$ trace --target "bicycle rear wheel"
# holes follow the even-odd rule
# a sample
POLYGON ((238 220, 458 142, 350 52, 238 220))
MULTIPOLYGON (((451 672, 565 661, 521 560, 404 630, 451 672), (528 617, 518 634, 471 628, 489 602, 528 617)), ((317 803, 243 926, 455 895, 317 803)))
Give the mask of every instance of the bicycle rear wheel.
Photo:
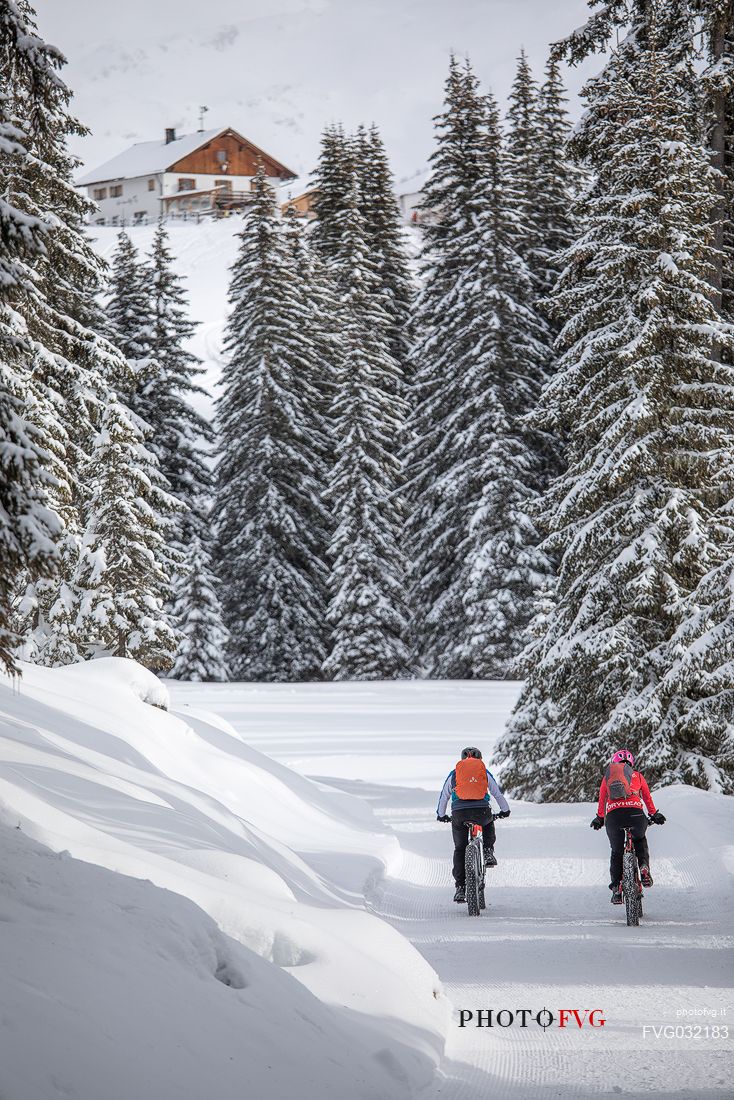
POLYGON ((480 863, 478 845, 474 842, 470 842, 467 846, 465 857, 466 896, 469 916, 479 916, 481 911, 480 898, 480 888, 482 884, 482 876, 479 864, 480 863))
POLYGON ((623 868, 622 887, 625 901, 627 922, 627 926, 638 926, 641 908, 637 872, 636 859, 633 853, 625 851, 623 861, 623 868))

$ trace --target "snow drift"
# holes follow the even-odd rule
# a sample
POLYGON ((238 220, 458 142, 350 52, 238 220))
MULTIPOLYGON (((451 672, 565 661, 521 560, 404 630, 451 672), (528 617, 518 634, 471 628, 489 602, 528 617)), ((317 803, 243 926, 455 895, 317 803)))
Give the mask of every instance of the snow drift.
POLYGON ((273 1098, 292 1094, 296 1076, 309 1095, 345 1095, 345 1081, 357 1096, 403 1096, 430 1077, 442 1047, 448 1009, 433 970, 395 930, 365 910, 362 886, 398 860, 398 845, 359 801, 321 788, 249 748, 224 720, 193 710, 187 722, 167 712, 167 688, 133 661, 108 659, 51 671, 27 665, 20 686, 0 685, 0 815, 6 826, 2 849, 5 974, 0 1003, 12 1026, 1 1055, 3 1100, 30 1100, 59 1092, 92 1100, 112 1096, 201 1097, 216 1080, 218 1100, 242 1095, 243 1081, 256 1082, 273 1098), (55 1040, 39 1047, 40 1028, 55 1040))

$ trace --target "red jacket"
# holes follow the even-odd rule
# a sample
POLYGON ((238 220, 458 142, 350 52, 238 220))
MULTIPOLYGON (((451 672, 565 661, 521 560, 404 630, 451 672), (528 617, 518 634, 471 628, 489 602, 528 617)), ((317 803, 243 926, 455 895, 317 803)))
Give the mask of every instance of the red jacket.
POLYGON ((639 772, 633 771, 630 785, 633 793, 629 798, 613 801, 608 801, 608 794, 606 778, 602 779, 599 794, 597 810, 597 816, 602 817, 611 811, 622 808, 632 808, 643 809, 643 803, 649 814, 654 814, 656 809, 646 781, 639 772))

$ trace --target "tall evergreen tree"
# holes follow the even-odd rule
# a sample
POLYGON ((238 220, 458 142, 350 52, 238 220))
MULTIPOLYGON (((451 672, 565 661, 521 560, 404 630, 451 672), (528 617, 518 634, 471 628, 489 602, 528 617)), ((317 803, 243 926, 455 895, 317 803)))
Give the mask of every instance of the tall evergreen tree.
POLYGON ((185 506, 178 525, 177 539, 185 546, 194 533, 205 539, 207 519, 204 499, 211 487, 211 476, 202 456, 202 444, 213 442, 211 425, 193 407, 190 400, 204 392, 195 380, 201 372, 200 361, 184 346, 196 329, 188 316, 188 303, 181 279, 174 271, 167 230, 161 221, 156 231, 149 263, 144 273, 149 281, 149 295, 152 308, 151 355, 157 366, 155 378, 146 396, 145 417, 151 429, 149 446, 156 455, 162 472, 169 484, 171 494, 185 506))
POLYGON ((655 27, 648 23, 644 33, 631 33, 600 76, 587 84, 588 107, 578 138, 580 151, 596 174, 580 207, 586 229, 564 256, 564 271, 554 297, 554 309, 566 322, 559 337, 560 369, 543 395, 540 419, 569 433, 570 468, 545 495, 543 522, 550 535, 546 546, 562 556, 557 594, 544 637, 528 653, 529 677, 503 744, 509 785, 531 797, 592 798, 599 764, 615 743, 631 743, 653 781, 696 777, 706 784, 714 771, 687 763, 696 737, 706 741, 706 728, 686 705, 684 719, 673 702, 664 721, 656 685, 670 679, 677 632, 682 630, 690 595, 727 552, 718 513, 727 503, 727 478, 734 412, 734 373, 713 356, 717 344, 731 348, 734 332, 715 309, 708 283, 716 257, 710 220, 718 198, 699 132, 693 131, 690 98, 680 90, 696 88, 692 60, 681 52, 681 40, 657 43, 655 27))
POLYGON ((550 582, 551 564, 537 547, 538 537, 526 511, 541 477, 543 457, 521 422, 525 411, 536 404, 544 378, 548 334, 532 308, 531 273, 515 248, 521 215, 513 210, 503 158, 498 108, 491 97, 487 99, 484 144, 484 175, 477 189, 472 229, 464 237, 465 272, 457 297, 462 304, 452 342, 465 403, 457 418, 466 425, 462 458, 452 476, 452 489, 459 506, 464 537, 458 548, 462 569, 457 580, 466 621, 466 635, 457 652, 471 678, 506 678, 533 614, 537 591, 550 582))
POLYGON ((518 58, 516 74, 511 88, 507 118, 506 154, 507 166, 505 185, 509 190, 515 210, 518 230, 516 248, 528 265, 536 291, 540 289, 545 266, 544 261, 541 219, 539 205, 544 200, 539 188, 541 169, 541 150, 545 151, 544 135, 541 130, 539 91, 524 49, 518 58))
MULTIPOLYGON (((720 174, 718 181, 719 202, 712 212, 716 249, 710 280, 717 298, 717 308, 722 308, 721 295, 727 296, 727 287, 734 287, 734 267, 726 234, 734 219, 734 187, 727 188, 726 177, 734 168, 731 164, 731 150, 734 146, 734 17, 734 0, 588 0, 588 7, 597 9, 583 25, 554 46, 554 56, 578 63, 593 53, 605 50, 615 37, 627 35, 625 42, 644 46, 650 33, 668 49, 689 50, 693 33, 691 16, 700 20, 703 30, 703 55, 708 65, 701 75, 689 72, 686 77, 688 85, 699 84, 706 96, 708 141, 714 167, 720 174)), ((732 316, 724 304, 725 315, 732 316)))
POLYGON ((466 633, 463 604, 458 583, 461 567, 459 547, 465 536, 461 505, 454 490, 455 471, 463 461, 468 427, 460 418, 466 411, 464 380, 458 367, 454 335, 464 327, 460 291, 465 268, 464 245, 475 215, 474 200, 486 171, 483 153, 485 114, 476 79, 467 62, 465 69, 452 55, 446 82, 444 110, 436 119, 437 145, 430 159, 431 172, 423 193, 425 245, 422 261, 422 288, 416 305, 417 340, 413 349, 405 462, 408 511, 406 532, 411 569, 410 600, 415 661, 430 676, 463 678, 468 670, 458 656, 460 644, 466 633))
POLYGON ((572 164, 568 151, 571 129, 566 108, 566 98, 558 61, 551 57, 547 62, 544 82, 540 90, 538 104, 539 137, 537 150, 535 203, 537 208, 538 240, 537 272, 538 288, 542 296, 550 294, 561 271, 561 256, 575 239, 577 229, 573 212, 580 181, 578 169, 572 164))
POLYGON ((228 636, 222 620, 221 606, 217 592, 218 583, 213 573, 209 554, 205 544, 199 536, 193 535, 189 543, 184 562, 175 581, 173 618, 180 630, 181 636, 174 664, 170 674, 172 678, 192 681, 219 682, 228 680, 226 657, 228 636))
POLYGON ((400 370, 390 351, 388 313, 377 267, 367 247, 356 172, 348 196, 348 205, 340 221, 340 256, 334 268, 341 305, 342 357, 337 370, 336 397, 333 412, 336 436, 336 456, 328 496, 336 524, 329 551, 330 561, 328 620, 333 630, 332 648, 324 665, 325 674, 334 679, 393 679, 407 672, 405 585, 405 562, 401 545, 403 521, 398 450, 403 418, 400 370))
POLYGON ((378 273, 379 286, 389 318, 389 340, 391 353, 404 373, 412 341, 411 325, 414 294, 413 280, 409 268, 402 228, 402 221, 394 187, 394 180, 382 139, 376 126, 372 125, 368 130, 360 126, 354 139, 354 160, 358 179, 360 208, 364 223, 365 242, 378 273))
POLYGON ((305 289, 296 276, 292 253, 285 243, 272 192, 261 168, 256 176, 255 195, 240 235, 240 250, 233 271, 229 297, 232 308, 226 332, 225 349, 228 358, 218 410, 220 448, 214 510, 218 536, 217 569, 222 582, 224 620, 230 634, 230 667, 234 678, 258 680, 297 680, 318 678, 324 657, 325 565, 320 555, 328 519, 320 494, 325 475, 321 467, 325 447, 318 392, 313 382, 314 344, 302 330, 305 289))
POLYGON ((22 593, 14 618, 22 635, 34 634, 26 655, 46 663, 63 663, 78 657, 69 628, 73 611, 69 581, 76 562, 84 488, 80 473, 91 444, 95 421, 105 397, 106 379, 119 363, 118 352, 99 335, 94 299, 101 286, 103 267, 85 236, 82 223, 91 206, 73 186, 73 175, 80 162, 67 151, 67 139, 87 132, 68 111, 71 93, 59 75, 65 61, 61 54, 38 38, 31 6, 7 4, 2 69, 7 82, 4 103, 7 118, 13 120, 27 155, 6 158, 3 175, 7 199, 28 218, 27 225, 45 226, 43 249, 34 251, 31 282, 5 289, 27 336, 26 411, 36 435, 45 439, 51 475, 50 502, 65 521, 57 549, 59 565, 54 577, 20 576, 15 595, 22 593))
POLYGON ((153 351, 154 330, 155 324, 154 311, 147 272, 129 235, 123 230, 119 234, 111 265, 106 306, 106 320, 110 337, 123 356, 126 364, 120 377, 114 379, 127 406, 146 424, 160 370, 153 351))
POLYGON ((171 588, 165 546, 177 503, 167 492, 154 455, 146 449, 142 430, 137 417, 112 397, 107 404, 85 475, 89 493, 82 547, 74 581, 80 599, 76 634, 85 657, 105 654, 132 658, 159 672, 171 667, 179 639, 168 623, 163 609, 171 588))
POLYGON ((314 177, 314 186, 316 190, 315 212, 316 216, 311 232, 311 241, 314 248, 323 261, 328 264, 339 256, 341 248, 341 223, 348 201, 354 169, 354 143, 345 133, 341 125, 330 125, 325 128, 322 137, 319 161, 314 177))
POLYGON ((505 675, 531 615, 535 589, 547 579, 548 563, 535 547, 536 538, 526 507, 543 479, 542 442, 524 428, 522 417, 536 401, 546 375, 549 339, 547 327, 535 311, 532 275, 516 244, 523 234, 523 209, 513 182, 519 169, 513 155, 503 152, 496 104, 482 97, 469 63, 463 68, 452 57, 446 88, 445 112, 437 120, 438 140, 424 202, 427 218, 424 288, 420 297, 407 463, 410 512, 408 531, 414 566, 412 597, 417 654, 428 675, 461 678, 505 675))

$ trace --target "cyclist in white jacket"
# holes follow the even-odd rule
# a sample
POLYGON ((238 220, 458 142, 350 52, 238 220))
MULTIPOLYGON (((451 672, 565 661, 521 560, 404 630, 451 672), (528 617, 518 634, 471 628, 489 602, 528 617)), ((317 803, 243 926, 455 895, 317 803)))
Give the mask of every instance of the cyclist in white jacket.
POLYGON ((482 761, 481 751, 475 747, 467 747, 462 751, 461 760, 447 776, 439 796, 436 813, 438 821, 451 822, 454 843, 453 874, 456 886, 455 901, 465 902, 465 853, 468 841, 467 823, 482 825, 486 867, 493 867, 497 865, 494 849, 496 834, 490 799, 494 797, 499 807, 499 818, 510 817, 510 808, 500 787, 489 770, 474 767, 471 775, 464 781, 459 777, 458 784, 462 794, 468 793, 462 782, 468 782, 477 786, 475 798, 461 798, 457 792, 457 769, 461 770, 464 766, 463 761, 482 761), (450 818, 446 812, 450 801, 452 810, 450 818))

